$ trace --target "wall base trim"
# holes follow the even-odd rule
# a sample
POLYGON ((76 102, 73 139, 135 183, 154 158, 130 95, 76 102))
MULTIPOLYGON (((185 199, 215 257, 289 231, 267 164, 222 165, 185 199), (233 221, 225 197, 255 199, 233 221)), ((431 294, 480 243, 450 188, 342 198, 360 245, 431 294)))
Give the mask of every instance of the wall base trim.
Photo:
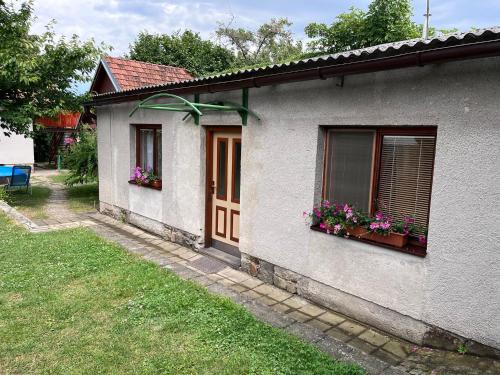
POLYGON ((241 253, 241 269, 267 283, 272 284, 291 293, 299 295, 311 301, 396 336, 419 345, 452 351, 456 351, 460 345, 464 345, 470 354, 494 358, 500 358, 500 350, 461 336, 395 311, 314 280, 310 278, 245 253, 241 253))
POLYGON ((203 237, 199 235, 196 235, 175 227, 127 210, 117 206, 100 201, 100 211, 101 213, 112 217, 120 221, 126 222, 146 231, 159 236, 167 240, 192 249, 197 251, 204 246, 203 237))

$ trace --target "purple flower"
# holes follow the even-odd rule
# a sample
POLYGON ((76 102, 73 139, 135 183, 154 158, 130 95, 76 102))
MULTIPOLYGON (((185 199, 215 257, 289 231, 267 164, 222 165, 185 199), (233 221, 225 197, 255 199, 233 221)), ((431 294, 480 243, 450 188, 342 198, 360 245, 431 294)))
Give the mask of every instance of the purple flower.
POLYGON ((376 212, 375 217, 377 221, 382 221, 384 220, 384 216, 383 216, 382 212, 376 212))
POLYGON ((422 244, 426 244, 427 243, 427 239, 425 235, 419 235, 418 237, 418 241, 422 244))
POLYGON ((405 216, 404 221, 407 224, 414 224, 415 222, 415 218, 410 216, 405 216))
POLYGON ((391 226, 391 223, 387 221, 384 222, 380 224, 380 228, 384 230, 388 230, 391 226))
POLYGON ((321 218, 322 215, 320 210, 318 208, 314 208, 313 211, 317 218, 321 218))
POLYGON ((323 201, 323 207, 328 208, 330 207, 330 202, 328 200, 324 200, 326 201, 323 201))

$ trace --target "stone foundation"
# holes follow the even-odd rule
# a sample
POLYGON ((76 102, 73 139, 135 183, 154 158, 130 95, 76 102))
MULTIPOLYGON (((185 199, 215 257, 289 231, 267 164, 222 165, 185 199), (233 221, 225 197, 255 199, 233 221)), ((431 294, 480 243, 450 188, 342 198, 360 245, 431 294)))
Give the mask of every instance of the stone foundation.
POLYGON ((100 212, 123 222, 131 224, 149 232, 159 236, 167 240, 192 249, 197 251, 205 245, 202 237, 177 228, 143 216, 122 208, 102 202, 100 202, 100 212))
POLYGON ((495 358, 500 358, 500 350, 488 346, 441 329, 358 297, 347 293, 261 259, 242 253, 241 258, 241 269, 267 283, 272 284, 291 293, 297 294, 311 301, 321 305, 396 336, 420 345, 453 351, 457 350, 459 346, 464 345, 470 354, 495 358))

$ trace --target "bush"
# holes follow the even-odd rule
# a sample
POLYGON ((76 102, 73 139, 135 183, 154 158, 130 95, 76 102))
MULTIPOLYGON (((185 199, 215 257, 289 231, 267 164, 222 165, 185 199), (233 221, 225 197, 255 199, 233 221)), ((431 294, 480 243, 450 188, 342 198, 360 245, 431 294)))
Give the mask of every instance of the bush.
POLYGON ((1 185, 0 187, 0 201, 7 201, 8 195, 7 189, 6 191, 1 185))
POLYGON ((97 172, 98 168, 97 155, 97 142, 96 131, 88 127, 85 127, 78 133, 76 142, 72 143, 62 154, 65 168, 69 169, 69 173, 65 183, 70 186, 77 184, 96 182, 98 177, 97 172))

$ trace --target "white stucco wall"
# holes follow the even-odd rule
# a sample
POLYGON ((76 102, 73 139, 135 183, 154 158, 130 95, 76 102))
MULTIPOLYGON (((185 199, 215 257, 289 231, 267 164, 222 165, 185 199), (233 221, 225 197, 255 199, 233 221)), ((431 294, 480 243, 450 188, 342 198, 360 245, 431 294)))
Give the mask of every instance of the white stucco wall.
MULTIPOLYGON (((500 58, 491 58, 346 77, 344 87, 338 87, 335 79, 250 89, 250 107, 262 117, 258 123, 251 119, 243 131, 240 250, 376 304, 500 349, 500 321, 497 317, 500 306, 500 260, 498 223, 500 218, 500 91, 496 82, 500 82, 500 58), (317 165, 322 159, 318 153, 319 125, 399 125, 434 125, 438 127, 435 168, 430 217, 428 256, 420 258, 311 231, 304 223, 302 212, 311 208, 318 190, 317 165)), ((195 234, 202 234, 204 221, 204 130, 191 122, 183 123, 180 115, 158 111, 140 111, 130 121, 128 113, 135 103, 98 108, 100 192, 102 201, 162 218, 162 222, 195 234), (137 199, 131 197, 132 186, 127 184, 132 159, 130 123, 163 124, 163 189, 161 198, 144 194, 142 207, 137 209, 137 199)), ((212 125, 238 125, 238 116, 210 114, 202 117, 202 123, 212 125)), ((232 100, 240 101, 240 91, 227 94, 211 94, 210 100, 232 96, 232 100)))
POLYGON ((0 129, 0 164, 34 164, 34 153, 33 138, 26 138, 22 135, 12 134, 9 137, 5 136, 1 128, 0 129))

